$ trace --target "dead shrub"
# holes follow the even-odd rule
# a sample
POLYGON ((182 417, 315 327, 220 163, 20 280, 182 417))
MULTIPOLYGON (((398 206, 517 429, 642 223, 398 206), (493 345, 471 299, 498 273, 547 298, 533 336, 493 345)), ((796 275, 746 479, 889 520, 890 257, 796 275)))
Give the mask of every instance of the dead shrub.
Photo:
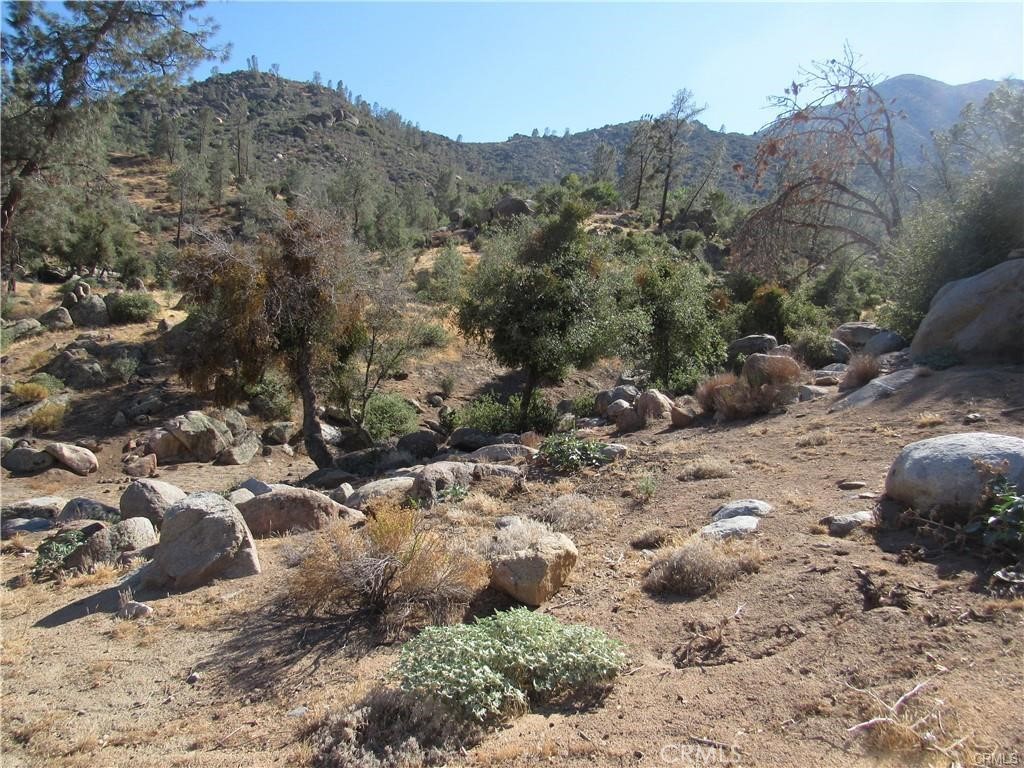
POLYGON ((391 503, 378 503, 375 507, 376 514, 361 531, 355 531, 346 524, 339 523, 321 532, 289 581, 289 596, 293 604, 310 615, 364 611, 375 617, 389 636, 398 636, 407 626, 448 622, 462 610, 488 583, 488 566, 478 554, 425 528, 420 513, 391 503))
POLYGON ((678 479, 684 481, 693 481, 732 477, 732 465, 726 460, 713 457, 701 457, 685 464, 678 479))
POLYGON ((549 524, 554 530, 563 532, 592 530, 600 526, 605 518, 605 511, 596 503, 587 496, 577 493, 571 493, 557 497, 533 516, 542 521, 549 524))
POLYGON ((484 733, 478 725, 449 717, 435 702, 422 700, 395 688, 376 688, 361 700, 343 711, 330 712, 310 729, 308 738, 315 753, 312 764, 318 768, 404 768, 446 764, 459 749, 474 745, 484 733))
POLYGON ((941 425, 945 423, 945 418, 940 414, 933 412, 922 412, 915 421, 915 425, 919 428, 926 428, 941 425))
POLYGON ((25 424, 35 433, 49 433, 58 430, 63 423, 67 408, 64 403, 49 402, 44 404, 28 417, 25 424))
POLYGON ((846 391, 860 388, 879 376, 880 372, 880 364, 876 357, 862 353, 858 353, 851 358, 844 376, 840 383, 840 390, 846 391))
POLYGON ((766 383, 754 385, 729 373, 715 375, 698 385, 696 396, 705 412, 714 414, 716 421, 727 421, 745 418, 767 413, 793 400, 797 389, 796 385, 781 383, 766 383))
POLYGON ((20 401, 27 402, 37 402, 46 399, 50 394, 49 388, 41 384, 33 382, 25 382, 16 384, 11 387, 11 394, 20 401))
POLYGON ((714 542, 696 536, 681 546, 666 553, 653 562, 644 579, 644 587, 648 592, 693 597, 716 591, 722 586, 744 574, 758 571, 761 563, 761 552, 756 542, 714 542))
POLYGON ((641 532, 633 536, 630 540, 631 547, 638 549, 657 549, 665 545, 671 537, 672 533, 668 528, 662 527, 655 527, 641 532))

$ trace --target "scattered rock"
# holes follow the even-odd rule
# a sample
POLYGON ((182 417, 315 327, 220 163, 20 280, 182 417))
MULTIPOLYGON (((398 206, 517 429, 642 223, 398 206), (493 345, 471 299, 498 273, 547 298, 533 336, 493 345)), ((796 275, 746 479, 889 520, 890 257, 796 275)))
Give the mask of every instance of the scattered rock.
POLYGON ((662 527, 656 527, 642 532, 630 539, 630 546, 636 549, 645 549, 649 550, 661 548, 671 538, 672 533, 668 528, 662 527))
MULTIPOLYGON (((362 486, 347 496, 344 503, 348 506, 362 511, 366 504, 372 499, 387 495, 399 495, 404 496, 412 490, 415 480, 411 477, 396 477, 373 481, 362 486)), ((332 492, 331 498, 338 502, 337 496, 332 492)))
POLYGON ((877 357, 889 353, 904 349, 907 345, 906 339, 899 334, 888 330, 882 330, 871 338, 865 345, 862 353, 877 357))
POLYGON ((273 446, 288 444, 296 435, 298 431, 297 426, 294 422, 289 422, 277 422, 270 425, 264 430, 262 437, 264 443, 273 446))
POLYGON ((986 421, 983 415, 979 413, 971 413, 966 415, 963 419, 963 424, 972 424, 986 421))
POLYGON ((223 450, 216 458, 216 463, 222 465, 247 465, 262 449, 262 445, 255 431, 248 431, 238 438, 235 444, 223 450))
POLYGON ((859 349, 865 346, 876 334, 880 333, 883 329, 873 323, 856 321, 842 324, 833 332, 833 337, 840 341, 852 349, 859 349))
POLYGON ((43 370, 61 380, 67 385, 75 389, 82 390, 103 386, 106 381, 106 376, 98 360, 83 349, 65 349, 52 360, 43 370))
POLYGON ((403 436, 398 440, 396 447, 398 451, 405 451, 417 458, 430 458, 436 455, 439 447, 443 441, 443 436, 432 430, 426 429, 410 433, 403 436))
POLYGON ((820 523, 827 526, 831 536, 839 537, 843 537, 847 535, 857 528, 872 522, 875 514, 871 511, 862 511, 850 514, 831 515, 821 519, 820 523))
POLYGON ((435 501, 439 492, 454 485, 469 486, 473 481, 492 476, 499 476, 519 479, 523 478, 523 472, 517 467, 508 465, 443 461, 429 464, 417 473, 409 495, 429 505, 435 501))
POLYGON ((98 470, 98 460, 94 453, 86 448, 64 443, 51 443, 44 447, 45 451, 51 455, 59 464, 77 474, 84 476, 98 470))
POLYGON ((44 329, 42 324, 37 320, 29 318, 26 318, 15 321, 9 325, 5 325, 3 329, 9 340, 13 342, 18 340, 43 333, 44 329))
POLYGON ((951 354, 964 361, 1024 363, 1024 335, 1020 332, 1024 325, 1024 259, 1012 258, 976 275, 948 283, 937 292, 912 341, 911 352, 913 360, 920 360, 934 354, 951 354))
POLYGON ((730 343, 727 348, 727 355, 730 361, 736 360, 740 355, 747 356, 754 354, 764 354, 778 346, 777 340, 774 336, 766 334, 756 334, 743 337, 735 340, 730 343))
POLYGON ((16 474, 35 474, 47 470, 54 466, 55 460, 51 454, 45 451, 40 451, 27 447, 17 447, 7 452, 0 461, 0 466, 16 474))
POLYGON ((624 434, 636 431, 644 427, 644 423, 638 412, 633 407, 629 407, 619 412, 615 417, 614 421, 619 432, 624 434))
POLYGON ((7 539, 18 533, 32 533, 45 531, 50 529, 54 526, 52 520, 41 517, 28 518, 16 517, 8 519, 5 518, 0 529, 0 538, 7 539))
POLYGON ((88 539, 64 560, 65 569, 70 570, 89 571, 93 566, 104 563, 116 564, 121 561, 123 556, 145 556, 146 551, 157 544, 157 534, 150 520, 140 517, 133 517, 103 528, 90 535, 88 539))
POLYGON ((68 310, 64 307, 58 307, 45 313, 39 318, 39 322, 49 330, 65 330, 74 327, 74 322, 68 310))
POLYGON ((917 374, 914 369, 903 369, 887 375, 876 378, 835 403, 829 408, 829 413, 866 406, 882 399, 888 398, 907 385, 916 378, 917 374))
POLYGON ((743 515, 715 521, 701 528, 700 534, 706 538, 723 540, 733 538, 743 538, 753 535, 758 531, 760 523, 760 517, 748 515, 743 515))
POLYGON ((644 425, 654 420, 666 420, 671 418, 671 412, 674 405, 671 399, 656 389, 648 389, 638 396, 633 406, 644 425))
POLYGON ((861 481, 842 480, 837 483, 838 488, 841 490, 858 490, 866 487, 868 483, 861 481))
POLYGON ((323 527, 331 521, 343 518, 353 523, 360 522, 365 519, 361 512, 344 507, 323 494, 309 489, 289 487, 274 490, 245 502, 237 507, 252 534, 259 537, 299 530, 314 530, 323 527))
POLYGON ((144 603, 132 600, 123 604, 116 613, 117 617, 123 620, 136 620, 150 617, 153 613, 152 607, 144 603))
POLYGON ((185 492, 172 484, 157 480, 147 479, 138 479, 131 483, 122 494, 119 503, 120 514, 123 519, 138 517, 148 519, 157 529, 161 527, 166 512, 172 505, 188 496, 185 492))
POLYGON ((480 448, 466 456, 466 460, 474 462, 496 462, 509 461, 519 458, 531 459, 537 455, 538 450, 524 445, 514 444, 495 444, 480 448))
POLYGON ((808 385, 801 385, 798 389, 798 398, 800 402, 806 402, 822 398, 831 394, 831 390, 825 387, 808 385))
POLYGON ((15 447, 14 439, 7 437, 0 437, 0 457, 7 454, 11 450, 15 447))
POLYGON ((237 485, 235 489, 244 489, 249 491, 255 496, 259 496, 270 492, 275 489, 270 485, 256 478, 250 477, 237 485))
POLYGON ((153 477, 157 474, 158 466, 157 454, 148 454, 143 456, 135 456, 131 455, 127 457, 123 467, 124 473, 130 477, 139 478, 144 478, 153 477))
POLYGON ((947 515, 949 519, 963 521, 977 508, 988 479, 979 469, 979 463, 998 468, 1008 482, 1024 488, 1024 439, 1001 434, 972 432, 940 436, 912 443, 903 448, 891 466, 885 484, 886 495, 923 513, 935 509, 947 515))
POLYGON ((780 385, 796 383, 800 378, 801 372, 799 364, 791 358, 755 353, 747 357, 743 366, 741 375, 752 387, 759 387, 766 384, 771 385, 780 385))
POLYGON ((491 565, 491 586, 530 606, 540 606, 557 592, 568 578, 577 560, 578 552, 572 541, 564 534, 551 531, 538 523, 517 517, 499 519, 488 559, 491 565))
POLYGON ((678 399, 673 403, 670 413, 671 423, 674 428, 687 428, 697 421, 701 413, 701 408, 696 398, 688 395, 678 399))
POLYGON ((640 390, 635 386, 631 384, 620 384, 611 391, 612 401, 619 400, 625 400, 629 405, 633 405, 640 394, 640 390))
POLYGON ((461 427, 453 431, 448 441, 449 448, 467 451, 474 451, 486 446, 501 442, 499 436, 471 428, 467 427, 461 427))
POLYGON ((628 447, 622 444, 614 443, 610 443, 604 445, 601 449, 601 454, 603 458, 609 461, 615 461, 626 456, 628 453, 628 447))
POLYGON ((719 507, 712 517, 712 521, 720 521, 742 516, 765 517, 771 514, 774 510, 771 504, 760 500, 752 499, 743 499, 729 502, 719 507))
POLYGON ((335 468, 323 468, 315 471, 303 478, 297 485, 304 487, 329 490, 336 488, 342 483, 349 482, 356 480, 356 476, 351 473, 341 469, 335 468))
POLYGON ((260 574, 261 567, 251 534, 240 512, 222 497, 214 493, 204 492, 190 495, 175 504, 166 511, 160 540, 154 560, 145 575, 144 582, 152 586, 185 590, 199 587, 217 578, 231 579, 260 574))
POLYGON ((439 394, 434 394, 428 395, 427 402, 429 406, 437 408, 441 407, 444 403, 444 398, 439 394))

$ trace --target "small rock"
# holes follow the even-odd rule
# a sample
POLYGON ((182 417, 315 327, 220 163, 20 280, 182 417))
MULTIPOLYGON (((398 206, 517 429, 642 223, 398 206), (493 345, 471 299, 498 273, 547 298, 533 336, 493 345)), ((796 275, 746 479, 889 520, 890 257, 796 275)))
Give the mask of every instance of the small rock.
POLYGON ((837 483, 837 485, 840 490, 858 490, 866 487, 867 483, 862 481, 843 480, 837 483))
POLYGON ((764 501, 753 499, 743 499, 729 502, 719 507, 713 515, 711 520, 716 521, 725 520, 741 516, 766 517, 774 511, 772 505, 764 501))
POLYGON ((821 524, 826 525, 829 530, 829 534, 836 537, 842 537, 847 535, 855 529, 871 522, 874 516, 872 511, 862 511, 856 513, 840 515, 831 515, 821 519, 821 524))
POLYGON ((439 394, 430 394, 427 400, 429 406, 437 408, 441 407, 444 403, 444 398, 439 394))
POLYGON ((128 602, 121 606, 117 612, 117 617, 126 620, 131 620, 147 618, 153 614, 152 607, 144 603, 138 602, 133 600, 128 602))
POLYGON ((743 515, 715 521, 701 528, 700 535, 706 538, 723 540, 733 538, 744 538, 752 535, 758 531, 760 523, 760 517, 748 515, 743 515))
POLYGON ((622 444, 614 443, 605 444, 601 450, 602 457, 609 461, 614 461, 626 456, 628 452, 628 447, 622 444))
POLYGON ((146 478, 155 476, 157 472, 158 463, 156 454, 149 454, 140 457, 128 455, 123 468, 124 473, 130 477, 139 478, 146 478))
POLYGON ((186 679, 186 683, 191 684, 189 685, 194 685, 198 683, 200 679, 200 674, 197 672, 191 672, 186 679))
POLYGON ((287 712, 286 716, 295 718, 299 718, 304 717, 308 714, 309 710, 306 706, 299 706, 287 712))
POLYGON ((985 421, 985 417, 979 413, 970 413, 965 416, 963 420, 963 424, 971 424, 985 421))

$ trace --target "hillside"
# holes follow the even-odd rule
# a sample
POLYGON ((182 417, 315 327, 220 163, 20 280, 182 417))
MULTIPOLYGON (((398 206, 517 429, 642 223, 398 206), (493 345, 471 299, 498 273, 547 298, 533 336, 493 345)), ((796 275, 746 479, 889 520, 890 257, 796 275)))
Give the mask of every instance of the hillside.
MULTIPOLYGON (((464 191, 474 193, 487 186, 509 183, 529 189, 557 181, 568 173, 588 174, 595 148, 603 142, 611 145, 622 159, 635 123, 620 123, 565 136, 531 137, 517 134, 502 142, 463 143, 420 129, 396 112, 362 102, 354 106, 342 93, 320 86, 279 78, 266 73, 234 72, 191 84, 170 94, 166 100, 125 101, 126 122, 138 134, 143 124, 155 125, 161 113, 174 114, 186 135, 194 135, 200 109, 212 108, 217 124, 214 131, 233 131, 235 111, 244 98, 253 135, 252 152, 253 171, 266 181, 283 180, 296 173, 325 177, 353 159, 361 159, 399 188, 417 184, 430 189, 441 174, 451 169, 462 178, 464 191)), ((878 85, 881 93, 908 116, 897 124, 897 144, 905 164, 912 169, 922 164, 921 146, 928 144, 931 132, 950 128, 966 104, 982 100, 999 83, 989 80, 953 86, 916 75, 900 75, 878 85)), ((682 170, 682 184, 691 183, 700 171, 700 163, 725 139, 725 153, 719 185, 734 198, 750 199, 755 192, 727 169, 737 163, 749 165, 757 146, 758 137, 735 133, 722 134, 698 123, 690 137, 689 161, 682 170)))

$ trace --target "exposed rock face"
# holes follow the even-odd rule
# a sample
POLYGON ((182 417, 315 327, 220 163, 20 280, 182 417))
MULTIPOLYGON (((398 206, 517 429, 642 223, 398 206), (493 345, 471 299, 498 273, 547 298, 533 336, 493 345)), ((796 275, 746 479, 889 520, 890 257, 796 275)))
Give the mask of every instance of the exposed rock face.
POLYGON ((60 465, 79 475, 85 476, 98 470, 98 460, 93 452, 85 448, 65 443, 51 443, 44 448, 60 465))
POLYGON ((185 498, 187 494, 179 488, 169 483, 151 479, 140 479, 131 483, 125 490, 120 499, 119 506, 121 517, 126 519, 136 517, 148 519, 157 528, 161 527, 166 511, 174 504, 185 498))
POLYGON ((979 468, 978 463, 999 468, 1006 480, 1024 488, 1024 439, 1001 434, 973 432, 940 436, 912 443, 903 448, 891 466, 885 484, 886 495, 921 512, 937 509, 951 519, 964 521, 978 506, 988 478, 979 468))
POLYGON ((213 493, 204 492, 190 495, 170 507, 165 514, 161 538, 153 561, 145 576, 145 582, 151 586, 182 590, 193 589, 216 579, 240 578, 261 573, 261 568, 251 534, 240 512, 222 497, 213 493))
POLYGON ((1024 258, 1013 258, 977 275, 949 283, 937 293, 911 344, 911 356, 915 361, 937 353, 954 355, 966 362, 1024 362, 1024 276, 1024 258))
POLYGON ((742 368, 742 376, 752 387, 759 387, 766 384, 773 385, 793 384, 799 380, 801 373, 800 365, 791 358, 783 356, 777 356, 755 353, 747 357, 742 368))
POLYGON ((491 586, 530 606, 539 606, 552 597, 567 580, 578 558, 578 552, 572 541, 562 533, 556 533, 537 523, 517 517, 500 519, 488 559, 491 565, 491 586))
POLYGON ((296 530, 310 530, 319 529, 335 519, 344 518, 354 523, 363 521, 364 517, 361 513, 344 507, 323 494, 307 489, 287 487, 278 488, 240 504, 237 508, 253 535, 259 537, 296 530))

